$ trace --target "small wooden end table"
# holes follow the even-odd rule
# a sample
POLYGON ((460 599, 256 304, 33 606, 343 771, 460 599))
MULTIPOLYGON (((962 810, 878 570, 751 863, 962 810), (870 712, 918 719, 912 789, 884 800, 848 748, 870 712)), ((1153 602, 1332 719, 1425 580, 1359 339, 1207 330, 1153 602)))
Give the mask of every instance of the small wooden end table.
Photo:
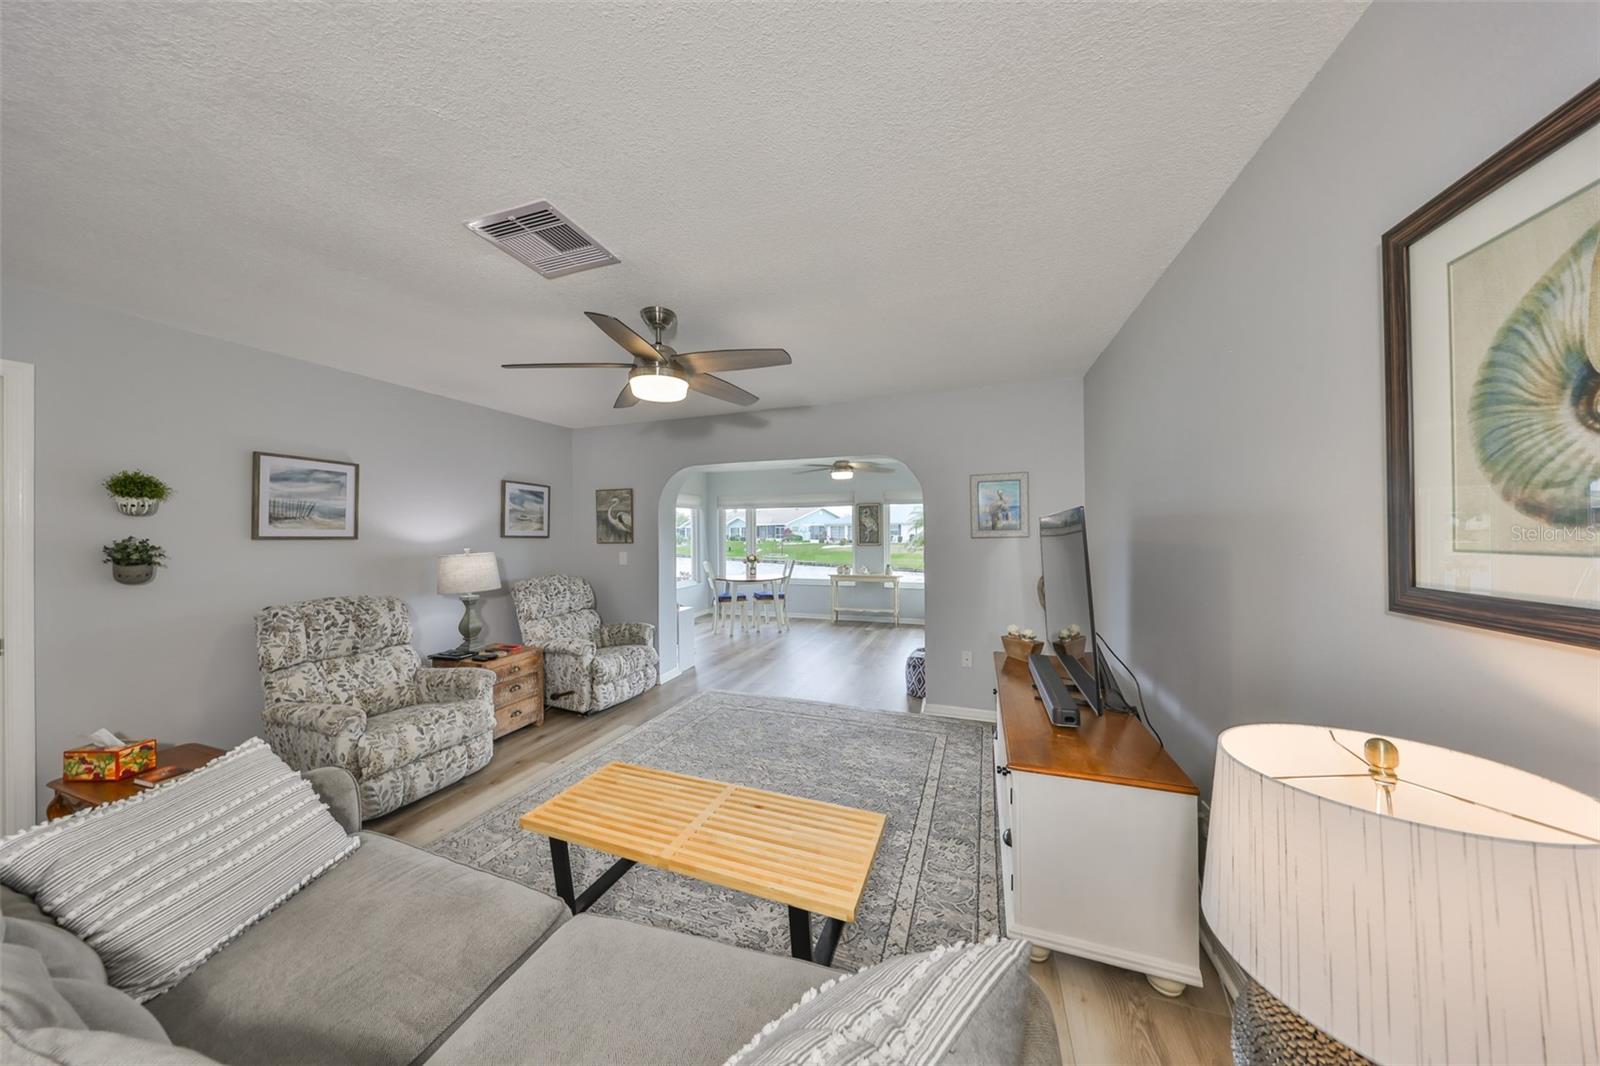
POLYGON ((472 667, 491 670, 497 676, 493 694, 496 722, 494 738, 498 739, 523 727, 541 725, 545 717, 543 653, 541 648, 525 648, 496 659, 487 661, 430 659, 432 668, 472 667))
POLYGON ((852 922, 887 820, 883 814, 614 761, 521 816, 521 828, 549 836, 557 892, 575 915, 586 910, 638 862, 787 905, 793 957, 830 965, 845 923, 852 922), (574 892, 568 849, 569 842, 619 856, 619 860, 580 894, 574 892), (826 917, 815 946, 810 939, 810 917, 813 911, 826 917))
MULTIPOLYGON (((67 781, 58 777, 47 785, 54 794, 47 807, 47 819, 54 820, 90 808, 124 799, 145 791, 128 779, 117 781, 67 781)), ((177 766, 195 770, 225 753, 225 750, 196 742, 176 745, 157 744, 157 767, 177 766)))

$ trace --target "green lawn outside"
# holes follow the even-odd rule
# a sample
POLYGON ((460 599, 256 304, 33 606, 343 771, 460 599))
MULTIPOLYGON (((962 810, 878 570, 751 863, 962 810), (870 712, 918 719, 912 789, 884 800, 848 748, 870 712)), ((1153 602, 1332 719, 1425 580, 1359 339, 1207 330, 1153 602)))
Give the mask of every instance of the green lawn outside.
MULTIPOLYGON (((792 558, 799 562, 812 563, 829 566, 848 565, 853 564, 853 546, 848 544, 821 544, 806 542, 780 544, 773 540, 763 540, 758 543, 757 554, 764 559, 792 558)), ((890 564, 897 570, 921 572, 924 568, 924 553, 922 549, 902 544, 891 545, 890 564)), ((742 559, 747 551, 744 541, 726 541, 726 553, 729 558, 742 559)))

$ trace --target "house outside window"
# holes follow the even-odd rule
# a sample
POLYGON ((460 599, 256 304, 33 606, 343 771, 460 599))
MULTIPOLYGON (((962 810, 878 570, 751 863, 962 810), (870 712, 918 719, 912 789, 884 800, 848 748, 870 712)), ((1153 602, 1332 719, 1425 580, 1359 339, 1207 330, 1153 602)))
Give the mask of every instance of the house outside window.
POLYGON ((924 534, 923 506, 921 499, 907 499, 898 501, 893 499, 886 501, 886 523, 890 566, 902 576, 902 585, 906 587, 921 587, 925 585, 924 534))
POLYGON ((678 586, 693 585, 699 581, 700 559, 699 508, 686 499, 680 499, 675 509, 675 534, 676 578, 678 586))

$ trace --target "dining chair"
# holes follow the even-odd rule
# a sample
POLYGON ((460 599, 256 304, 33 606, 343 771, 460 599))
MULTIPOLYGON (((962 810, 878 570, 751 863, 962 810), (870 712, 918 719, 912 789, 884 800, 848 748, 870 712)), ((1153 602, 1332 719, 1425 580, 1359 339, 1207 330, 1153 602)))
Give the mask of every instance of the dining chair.
POLYGON ((764 606, 771 610, 774 623, 784 629, 790 628, 787 610, 787 594, 797 560, 789 559, 785 561, 782 575, 763 590, 756 593, 754 597, 759 626, 760 612, 764 606))
POLYGON ((713 633, 720 633, 724 622, 728 625, 729 634, 733 633, 731 612, 738 610, 741 626, 745 626, 744 613, 747 603, 747 597, 742 593, 735 595, 731 590, 725 591, 719 589, 719 579, 709 561, 703 560, 702 567, 710 598, 710 603, 713 616, 713 633))

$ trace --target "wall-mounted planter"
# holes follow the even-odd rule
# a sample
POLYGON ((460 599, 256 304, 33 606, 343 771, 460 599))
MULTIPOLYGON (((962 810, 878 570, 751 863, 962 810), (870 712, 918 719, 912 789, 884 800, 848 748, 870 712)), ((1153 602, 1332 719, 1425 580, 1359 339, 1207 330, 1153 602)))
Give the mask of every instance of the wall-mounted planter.
POLYGON ((114 580, 120 583, 128 585, 141 585, 149 582, 153 579, 155 572, 155 567, 149 564, 139 565, 118 565, 114 564, 112 568, 114 580))
POLYGON ((117 496, 113 498, 118 509, 122 514, 132 516, 145 516, 153 514, 157 511, 161 500, 155 499, 117 496))
POLYGON ((156 513, 160 503, 172 494, 172 488, 160 478, 140 470, 123 470, 103 480, 102 487, 112 498, 119 512, 128 516, 146 516, 156 513))

